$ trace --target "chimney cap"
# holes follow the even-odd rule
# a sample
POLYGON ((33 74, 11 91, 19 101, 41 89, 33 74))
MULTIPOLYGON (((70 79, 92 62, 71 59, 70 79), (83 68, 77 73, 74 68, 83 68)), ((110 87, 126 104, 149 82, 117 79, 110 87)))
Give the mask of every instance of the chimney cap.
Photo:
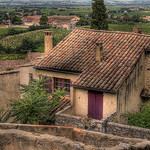
POLYGON ((96 45, 99 46, 99 45, 102 46, 103 42, 97 42, 96 45))
POLYGON ((142 32, 142 27, 138 26, 134 26, 133 29, 133 33, 137 33, 141 34, 142 32))

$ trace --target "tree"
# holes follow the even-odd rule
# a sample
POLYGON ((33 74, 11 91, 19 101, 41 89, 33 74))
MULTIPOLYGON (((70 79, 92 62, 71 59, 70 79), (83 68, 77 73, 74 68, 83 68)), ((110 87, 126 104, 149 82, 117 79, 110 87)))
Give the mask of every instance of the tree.
POLYGON ((18 48, 18 53, 26 53, 30 50, 33 50, 37 48, 37 46, 33 41, 33 40, 26 38, 25 37, 22 41, 22 42, 21 46, 18 47, 17 50, 18 48))
POLYGON ((23 95, 22 99, 16 100, 11 100, 10 106, 11 106, 10 110, 11 116, 14 119, 13 122, 17 122, 20 121, 20 123, 27 124, 49 124, 54 120, 51 120, 51 118, 49 114, 50 110, 59 104, 62 97, 64 97, 66 94, 65 89, 62 90, 58 89, 53 93, 51 94, 47 92, 48 90, 45 86, 47 83, 45 77, 41 76, 40 75, 40 80, 34 80, 34 79, 28 84, 30 85, 21 85, 22 89, 23 95))
POLYGON ((22 22, 21 17, 19 17, 15 15, 13 15, 10 19, 11 23, 17 25, 22 24, 22 22))
POLYGON ((42 15, 41 19, 40 17, 40 22, 39 23, 41 26, 46 25, 47 25, 48 19, 48 17, 46 15, 42 15))
POLYGON ((104 0, 93 0, 94 2, 92 4, 92 13, 91 24, 91 28, 93 29, 104 30, 102 29, 107 30, 108 28, 108 20, 107 22, 108 17, 106 12, 106 8, 104 4, 104 0))
POLYGON ((137 15, 133 15, 132 17, 132 21, 138 23, 140 22, 140 17, 137 15))

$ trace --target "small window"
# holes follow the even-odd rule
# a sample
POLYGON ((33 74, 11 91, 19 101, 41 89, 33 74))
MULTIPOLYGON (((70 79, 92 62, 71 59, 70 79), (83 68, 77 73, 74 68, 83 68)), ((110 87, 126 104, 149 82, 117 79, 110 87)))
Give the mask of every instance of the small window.
POLYGON ((30 83, 33 79, 33 74, 31 73, 29 73, 29 81, 30 83))
POLYGON ((70 84, 71 84, 69 79, 55 78, 55 83, 54 88, 57 88, 55 89, 60 88, 61 89, 66 88, 67 94, 70 95, 70 84))

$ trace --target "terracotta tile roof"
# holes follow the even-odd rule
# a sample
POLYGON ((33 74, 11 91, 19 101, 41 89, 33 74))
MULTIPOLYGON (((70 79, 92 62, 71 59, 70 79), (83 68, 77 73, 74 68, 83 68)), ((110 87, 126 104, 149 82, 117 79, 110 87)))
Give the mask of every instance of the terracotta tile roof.
POLYGON ((25 60, 29 61, 33 61, 37 59, 38 58, 45 56, 45 54, 44 53, 36 52, 31 52, 29 51, 26 56, 25 60))
POLYGON ((125 79, 126 79, 131 72, 134 66, 140 57, 142 53, 146 48, 150 46, 150 36, 139 34, 129 33, 125 32, 109 31, 100 31, 84 29, 75 29, 55 47, 53 49, 49 54, 36 65, 37 68, 44 69, 64 71, 73 72, 81 72, 81 73, 73 84, 73 86, 76 86, 89 89, 93 89, 101 91, 112 92, 116 92, 125 79), (104 61, 98 62, 95 60, 96 44, 98 42, 103 42, 104 61))
POLYGON ((35 64, 37 64, 45 55, 45 53, 33 52, 28 52, 25 59, 27 62, 23 64, 19 65, 19 67, 26 67, 31 66, 35 66, 35 64))
POLYGON ((4 61, 0 61, 0 72, 6 71, 7 68, 12 68, 14 70, 19 69, 19 65, 21 65, 28 62, 29 61, 23 60, 6 60, 4 61))

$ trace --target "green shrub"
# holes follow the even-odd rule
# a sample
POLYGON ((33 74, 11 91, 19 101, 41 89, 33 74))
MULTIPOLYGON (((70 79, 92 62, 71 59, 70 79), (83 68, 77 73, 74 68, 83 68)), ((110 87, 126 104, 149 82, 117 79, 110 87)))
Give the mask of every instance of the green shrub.
POLYGON ((144 104, 140 106, 140 112, 130 113, 123 115, 125 118, 128 118, 128 125, 136 126, 145 128, 149 128, 150 130, 150 105, 146 104, 144 104))
POLYGON ((8 121, 8 120, 11 116, 11 114, 9 110, 7 110, 5 111, 2 107, 0 110, 0 123, 4 123, 8 121))
POLYGON ((59 104, 62 97, 66 95, 64 88, 61 92, 60 89, 56 90, 55 92, 51 94, 46 91, 49 89, 45 88, 47 78, 46 80, 42 75, 40 80, 34 80, 34 79, 28 84, 30 85, 22 85, 22 86, 23 98, 18 100, 11 100, 10 107, 11 105, 11 111, 10 109, 11 114, 11 118, 12 116, 14 118, 13 123, 18 121, 23 124, 51 124, 53 121, 50 116, 49 114, 50 110, 59 104))
POLYGON ((6 71, 10 71, 14 69, 12 67, 8 67, 7 66, 6 71))

